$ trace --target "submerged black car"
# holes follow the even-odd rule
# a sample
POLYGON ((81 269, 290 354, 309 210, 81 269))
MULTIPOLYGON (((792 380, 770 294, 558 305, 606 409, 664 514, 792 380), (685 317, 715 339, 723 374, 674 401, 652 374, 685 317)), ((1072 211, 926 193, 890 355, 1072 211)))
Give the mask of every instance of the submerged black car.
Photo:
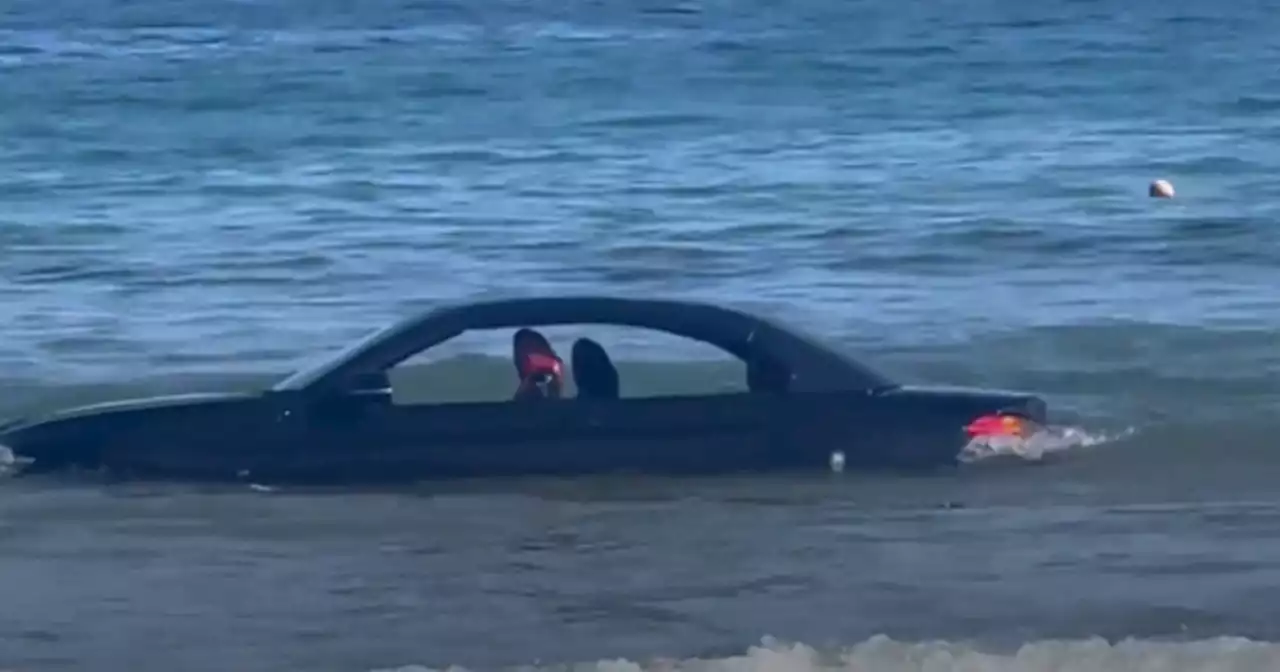
MULTIPOLYGON (((126 478, 338 484, 402 482, 444 478, 618 473, 690 474, 878 468, 909 469, 954 465, 966 443, 983 434, 1026 434, 1047 423, 1045 402, 1031 394, 899 385, 830 348, 770 320, 740 311, 694 302, 593 297, 560 297, 486 301, 444 306, 387 327, 320 364, 297 372, 264 391, 181 395, 90 405, 0 425, 0 443, 24 464, 23 476, 73 469, 102 470, 126 478), (583 380, 574 399, 536 394, 490 403, 406 404, 393 400, 387 371, 398 363, 470 331, 575 324, 616 325, 652 329, 708 343, 746 362, 747 391, 693 396, 618 398, 616 381, 599 393, 585 394, 583 380)), ((594 365, 610 368, 601 350, 594 365)))

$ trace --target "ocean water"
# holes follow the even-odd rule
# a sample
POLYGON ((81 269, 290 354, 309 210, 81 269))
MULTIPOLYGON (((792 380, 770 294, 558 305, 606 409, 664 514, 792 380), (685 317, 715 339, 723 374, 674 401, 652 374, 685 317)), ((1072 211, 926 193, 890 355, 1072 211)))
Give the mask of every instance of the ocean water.
MULTIPOLYGON (((1040 392, 1078 438, 1045 461, 976 463, 953 475, 915 478, 854 476, 689 482, 599 480, 431 487, 388 493, 0 482, 0 670, 297 670, 538 669, 756 671, 1270 670, 1280 668, 1280 462, 1278 450, 1280 280, 1280 19, 1269 2, 1067 0, 888 3, 868 0, 682 1, 7 0, 0 20, 0 415, 87 399, 260 384, 415 309, 476 296, 593 293, 701 298, 761 310, 827 335, 903 381, 1024 388, 1040 392), (1177 199, 1146 198, 1154 178, 1174 183, 1177 199)), ((630 389, 693 386, 728 371, 695 346, 649 334, 608 334, 630 389)), ((504 335, 462 344, 426 378, 428 391, 510 388, 504 335)))

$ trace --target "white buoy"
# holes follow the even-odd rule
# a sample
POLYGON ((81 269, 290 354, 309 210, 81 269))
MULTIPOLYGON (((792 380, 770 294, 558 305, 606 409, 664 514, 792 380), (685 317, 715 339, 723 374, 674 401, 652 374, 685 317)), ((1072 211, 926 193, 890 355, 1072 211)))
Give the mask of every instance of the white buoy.
POLYGON ((1152 182, 1149 187, 1149 196, 1153 198, 1163 198, 1167 199, 1175 197, 1175 190, 1171 183, 1166 180, 1159 179, 1152 182))
POLYGON ((843 472, 845 465, 845 456, 843 452, 839 451, 833 451, 830 457, 830 467, 832 471, 838 473, 843 472))

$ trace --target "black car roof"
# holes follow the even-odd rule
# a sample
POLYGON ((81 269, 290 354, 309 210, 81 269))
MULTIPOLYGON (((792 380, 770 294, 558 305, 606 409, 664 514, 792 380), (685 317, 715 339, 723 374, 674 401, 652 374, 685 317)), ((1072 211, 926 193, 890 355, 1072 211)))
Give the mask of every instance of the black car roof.
POLYGON ((581 324, 601 324, 656 329, 715 345, 743 360, 764 352, 790 363, 800 388, 829 389, 875 388, 893 384, 887 378, 848 358, 817 339, 762 316, 735 309, 692 300, 627 298, 610 296, 561 296, 493 299, 448 303, 400 320, 368 336, 315 367, 300 371, 280 382, 274 389, 300 390, 333 385, 348 374, 388 368, 413 355, 470 330, 581 324))

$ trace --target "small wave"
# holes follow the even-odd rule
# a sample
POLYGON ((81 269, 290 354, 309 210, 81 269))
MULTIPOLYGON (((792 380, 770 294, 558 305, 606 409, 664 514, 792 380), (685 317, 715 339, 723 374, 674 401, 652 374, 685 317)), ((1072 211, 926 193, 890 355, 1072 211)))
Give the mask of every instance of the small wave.
MULTIPOLYGON (((988 651, 960 641, 900 642, 885 636, 876 636, 849 648, 824 651, 804 644, 786 644, 768 638, 742 655, 716 659, 660 659, 644 662, 625 660, 602 660, 587 664, 522 666, 517 670, 535 670, 621 672, 835 672, 1104 672, 1138 670, 1158 670, 1170 672, 1214 670, 1247 671, 1280 669, 1280 644, 1237 637, 1222 637, 1192 641, 1163 641, 1132 639, 1110 642, 1099 637, 1079 640, 1040 640, 1025 643, 1011 651, 988 651)), ((423 672, 438 670, 462 672, 467 668, 456 666, 441 668, 411 665, 397 668, 379 668, 374 672, 423 672)))
POLYGON ((1076 449, 1093 447, 1126 438, 1135 432, 1132 427, 1119 432, 1094 432, 1075 426, 1048 426, 1027 439, 1011 437, 987 437, 973 440, 962 449, 959 458, 960 462, 970 464, 1002 458, 1036 462, 1076 449))

